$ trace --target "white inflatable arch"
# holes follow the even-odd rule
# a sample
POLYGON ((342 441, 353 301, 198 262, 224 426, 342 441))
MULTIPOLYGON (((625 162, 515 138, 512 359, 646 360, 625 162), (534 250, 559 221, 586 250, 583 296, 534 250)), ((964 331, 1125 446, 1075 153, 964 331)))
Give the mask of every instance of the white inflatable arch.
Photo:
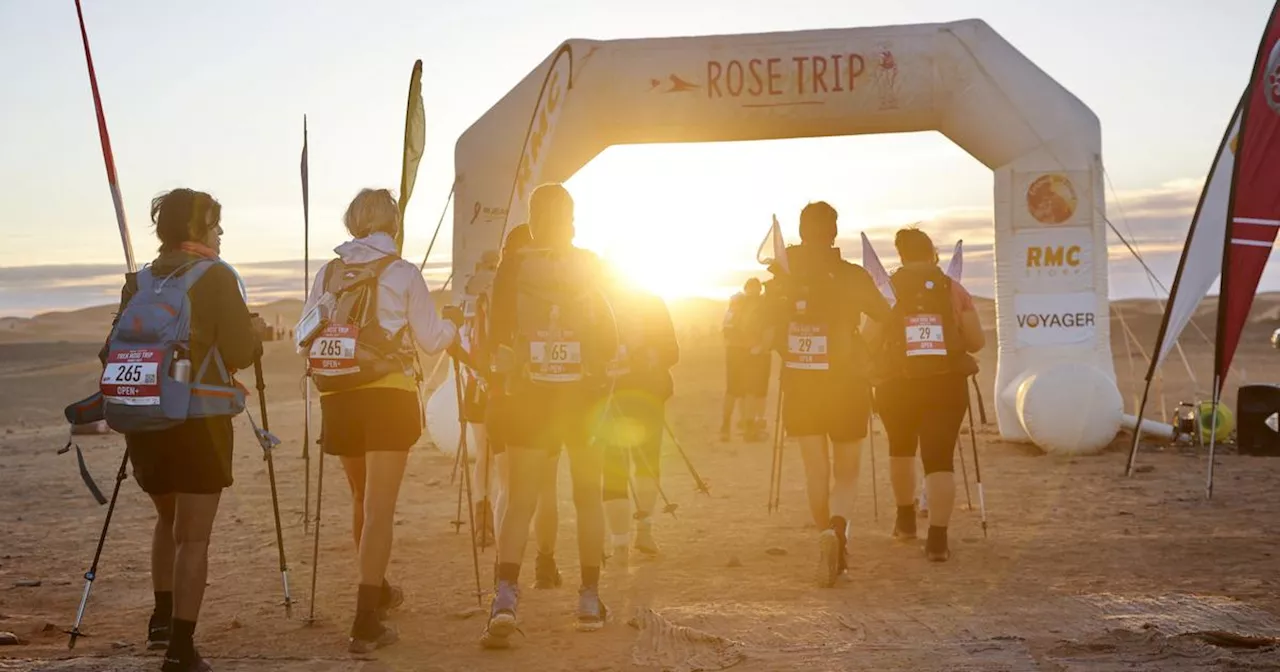
MULTIPOLYGON (((938 130, 994 172, 995 277, 999 360, 995 396, 1000 433, 1007 440, 1030 441, 1055 454, 1097 452, 1116 436, 1123 412, 1110 350, 1107 255, 1099 121, 1088 108, 979 19, 951 23, 736 35, 606 41, 570 40, 556 50, 465 132, 456 144, 456 203, 454 219, 454 288, 464 287, 483 251, 499 249, 504 228, 526 220, 526 195, 539 183, 566 180, 604 149, 615 144, 734 141, 938 130)), ((814 194, 812 199, 839 199, 839 194, 814 194)))

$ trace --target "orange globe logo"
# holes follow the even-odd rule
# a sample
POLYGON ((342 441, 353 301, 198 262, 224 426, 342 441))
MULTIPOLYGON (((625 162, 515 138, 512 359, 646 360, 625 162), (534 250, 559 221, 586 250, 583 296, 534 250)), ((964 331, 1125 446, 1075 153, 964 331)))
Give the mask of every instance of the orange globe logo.
POLYGON ((1064 174, 1045 174, 1032 182, 1027 191, 1027 205, 1029 213, 1039 222, 1052 225, 1062 224, 1070 219, 1076 211, 1078 204, 1076 192, 1070 180, 1064 174))

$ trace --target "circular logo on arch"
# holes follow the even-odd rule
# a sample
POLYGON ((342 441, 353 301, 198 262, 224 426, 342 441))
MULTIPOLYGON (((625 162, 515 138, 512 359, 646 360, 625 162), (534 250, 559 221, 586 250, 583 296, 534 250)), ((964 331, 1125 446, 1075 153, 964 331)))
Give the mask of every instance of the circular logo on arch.
POLYGON ((1052 225, 1063 224, 1072 218, 1078 208, 1078 198, 1073 183, 1062 173, 1050 173, 1042 176, 1033 181, 1028 188, 1026 196, 1028 210, 1034 219, 1043 224, 1052 225))
POLYGON ((1273 112, 1280 114, 1280 41, 1277 41, 1270 53, 1264 73, 1262 83, 1266 100, 1273 112))

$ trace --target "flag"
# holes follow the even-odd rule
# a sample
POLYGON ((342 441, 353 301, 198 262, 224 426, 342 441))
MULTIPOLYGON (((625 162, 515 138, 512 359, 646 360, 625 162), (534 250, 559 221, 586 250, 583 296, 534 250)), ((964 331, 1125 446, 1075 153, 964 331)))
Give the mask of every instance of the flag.
POLYGON ((861 232, 863 266, 871 276, 877 287, 892 307, 896 301, 889 275, 877 255, 868 237, 861 232))
POLYGON ((789 272, 785 240, 782 235, 779 222, 774 214, 772 219, 772 223, 768 233, 758 248, 757 253, 757 262, 767 266, 777 264, 783 272, 789 272))
POLYGON ((959 282, 961 281, 963 266, 962 246, 963 240, 958 240, 956 244, 946 272, 946 274, 952 281, 959 282))
POLYGON ((396 236, 397 249, 402 251, 404 236, 404 216, 415 185, 418 169, 425 149, 425 113, 421 81, 423 64, 420 59, 415 62, 412 71, 406 113, 399 205, 401 222, 401 226, 396 236))
POLYGON ((573 66, 573 54, 570 45, 566 42, 551 57, 547 73, 532 112, 523 147, 519 156, 510 194, 504 226, 496 243, 500 246, 508 231, 528 219, 528 201, 532 192, 543 180, 542 174, 551 153, 552 143, 558 127, 558 121, 567 102, 567 95, 572 88, 573 66))

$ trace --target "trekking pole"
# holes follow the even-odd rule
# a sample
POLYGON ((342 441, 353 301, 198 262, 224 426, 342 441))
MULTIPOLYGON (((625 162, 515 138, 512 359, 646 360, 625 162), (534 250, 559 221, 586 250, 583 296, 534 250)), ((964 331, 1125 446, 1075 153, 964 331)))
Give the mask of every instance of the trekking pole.
POLYGON ((981 422, 984 426, 988 424, 988 421, 980 385, 977 380, 977 376, 976 374, 970 377, 974 391, 977 395, 979 414, 981 422))
MULTIPOLYGON (((458 483, 457 511, 454 518, 451 522, 455 529, 455 533, 460 533, 460 528, 464 523, 461 517, 462 512, 464 488, 469 491, 469 465, 466 453, 467 444, 467 424, 465 417, 461 376, 461 367, 457 359, 453 358, 453 367, 455 378, 455 388, 459 418, 460 433, 458 444, 456 448, 454 473, 455 477, 460 467, 464 477, 458 483)), ((470 495, 468 491, 468 510, 470 510, 470 495)), ((474 537, 474 527, 472 531, 474 537)))
MULTIPOLYGON (((466 434, 466 422, 461 420, 462 430, 458 448, 463 460, 463 483, 465 487, 468 503, 467 507, 470 533, 477 602, 478 606, 483 606, 483 592, 480 579, 474 510, 470 503, 472 493, 470 469, 466 467, 467 461, 468 444, 466 434)), ((455 357, 453 364, 456 378, 460 375, 460 364, 455 357)), ((461 390, 460 382, 457 391, 461 416, 461 390)), ((457 523, 461 524, 460 511, 457 523)))
POLYGON ((325 454, 323 448, 323 432, 316 444, 321 447, 318 461, 314 535, 313 544, 312 570, 310 591, 308 624, 313 624, 315 620, 315 601, 318 571, 318 561, 320 541, 324 464, 325 454))
POLYGON ((121 485, 127 476, 127 468, 129 460, 127 446, 118 469, 116 481, 90 569, 84 575, 86 582, 80 603, 78 608, 75 622, 71 629, 63 632, 69 635, 68 649, 74 649, 77 639, 82 636, 88 636, 80 631, 93 583, 96 577, 100 559, 104 546, 106 537, 117 501, 121 485))
POLYGON ((777 405, 775 416, 775 426, 773 452, 773 463, 771 468, 769 497, 767 504, 769 513, 776 511, 779 507, 783 450, 785 443, 785 438, 781 420, 782 412, 782 395, 781 386, 779 386, 777 405))
POLYGON ((983 529, 984 539, 987 538, 988 530, 984 491, 981 475, 978 449, 976 437, 976 433, 973 423, 972 402, 966 393, 967 408, 967 412, 969 423, 969 431, 971 438, 971 442, 975 464, 975 472, 979 503, 982 531, 983 529))
MULTIPOLYGON (((661 485, 658 473, 649 462, 643 451, 629 447, 625 449, 633 455, 639 456, 640 460, 645 466, 648 473, 653 474, 654 485, 664 504, 662 512, 671 515, 673 519, 677 519, 676 512, 679 505, 671 502, 661 485)), ((630 473, 630 460, 628 460, 627 468, 630 473)), ((634 489, 634 480, 632 480, 632 486, 634 489)))
POLYGON ((699 493, 710 496, 709 487, 699 474, 668 423, 664 418, 664 428, 671 439, 694 480, 696 489, 699 493))
POLYGON ((959 436, 957 436, 956 447, 955 451, 959 456, 962 473, 962 479, 966 496, 967 504, 967 511, 973 511, 973 505, 967 475, 967 469, 962 446, 959 436))
POLYGON ((868 425, 868 434, 870 455, 872 488, 873 494, 873 512, 874 520, 878 522, 878 492, 876 463, 875 452, 875 434, 874 423, 875 413, 869 414, 868 425))
POLYGON ((254 362, 254 367, 262 427, 256 427, 250 414, 246 413, 254 430, 256 436, 263 451, 268 470, 268 476, 271 490, 273 511, 280 569, 283 587, 286 618, 292 618, 292 602, 289 584, 288 569, 285 552, 273 458, 273 449, 280 444, 279 439, 270 433, 265 392, 265 384, 260 355, 254 362))

